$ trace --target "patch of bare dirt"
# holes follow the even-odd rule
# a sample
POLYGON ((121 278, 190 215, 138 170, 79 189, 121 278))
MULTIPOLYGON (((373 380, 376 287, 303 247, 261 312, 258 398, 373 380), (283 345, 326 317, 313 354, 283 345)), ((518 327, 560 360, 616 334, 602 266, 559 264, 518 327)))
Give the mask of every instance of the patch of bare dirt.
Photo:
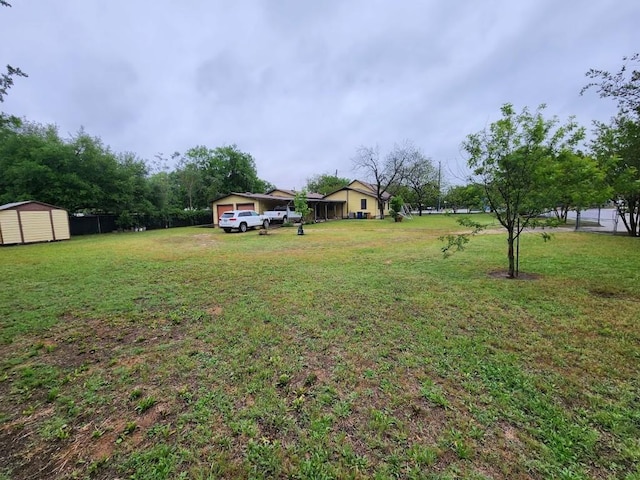
POLYGON ((163 237, 162 239, 158 239, 157 242, 164 244, 178 245, 188 247, 208 247, 217 244, 218 241, 213 234, 207 233, 201 233, 202 234, 172 236, 170 237, 163 237))
POLYGON ((539 279, 543 277, 539 274, 523 272, 519 272, 517 277, 513 278, 509 278, 508 271, 504 270, 493 271, 488 273, 488 277, 494 278, 512 280, 516 280, 531 281, 539 279))
POLYGON ((50 417, 54 412, 54 407, 48 407, 26 417, 20 417, 1 426, 0 431, 0 471, 7 470, 11 471, 14 478, 45 478, 50 477, 54 470, 55 464, 51 459, 59 450, 59 445, 42 442, 38 435, 37 428, 39 422, 46 417, 50 417))

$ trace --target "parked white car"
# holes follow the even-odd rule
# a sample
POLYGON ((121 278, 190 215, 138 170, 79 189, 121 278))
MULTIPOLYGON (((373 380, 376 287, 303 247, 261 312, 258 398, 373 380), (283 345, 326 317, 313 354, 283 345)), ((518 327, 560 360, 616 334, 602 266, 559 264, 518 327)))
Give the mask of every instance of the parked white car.
POLYGON ((269 220, 266 216, 258 214, 256 211, 250 210, 234 210, 223 213, 219 220, 219 225, 226 233, 230 233, 234 228, 241 232, 245 232, 250 228, 269 228, 269 220))

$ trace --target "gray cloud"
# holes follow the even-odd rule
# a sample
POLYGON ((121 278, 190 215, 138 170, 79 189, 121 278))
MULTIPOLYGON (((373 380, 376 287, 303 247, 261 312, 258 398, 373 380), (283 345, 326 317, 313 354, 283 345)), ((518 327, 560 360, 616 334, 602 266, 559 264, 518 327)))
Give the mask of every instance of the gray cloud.
POLYGON ((284 188, 301 187, 311 174, 338 171, 340 175, 353 176, 350 160, 359 145, 379 145, 383 151, 408 138, 436 161, 442 161, 453 173, 463 170, 464 162, 458 148, 465 135, 479 130, 498 117, 500 104, 511 101, 519 108, 547 102, 549 114, 574 115, 586 126, 594 119, 605 120, 614 112, 614 105, 593 95, 579 96, 589 67, 617 70, 623 56, 636 52, 640 37, 636 24, 640 8, 635 0, 554 1, 460 0, 445 2, 363 0, 314 2, 287 0, 212 2, 202 0, 178 3, 162 0, 149 2, 62 0, 13 0, 13 8, 0 10, 0 62, 19 66, 31 76, 18 80, 1 108, 35 121, 59 124, 61 132, 74 132, 82 125, 117 151, 133 151, 150 160, 157 152, 169 153, 201 144, 213 147, 232 142, 255 157, 260 176, 284 188))

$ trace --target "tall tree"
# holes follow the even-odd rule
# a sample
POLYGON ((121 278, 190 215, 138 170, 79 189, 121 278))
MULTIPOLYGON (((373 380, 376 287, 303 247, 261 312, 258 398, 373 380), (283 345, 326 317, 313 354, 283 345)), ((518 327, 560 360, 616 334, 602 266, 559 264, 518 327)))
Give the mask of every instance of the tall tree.
POLYGON ((395 183, 401 183, 403 176, 405 167, 415 153, 416 149, 410 142, 405 142, 401 145, 396 145, 392 151, 388 153, 383 160, 380 156, 379 147, 366 147, 362 146, 358 148, 356 155, 353 159, 353 164, 356 169, 362 171, 366 176, 367 181, 373 186, 377 201, 380 219, 384 218, 385 195, 395 183))
POLYGON ((191 210, 198 208, 204 208, 208 204, 198 204, 197 200, 199 195, 204 188, 202 170, 197 162, 185 156, 180 158, 175 172, 175 176, 181 193, 184 197, 186 201, 185 207, 191 210))
POLYGON ((605 182, 605 173, 596 160, 579 152, 575 152, 568 150, 563 150, 551 161, 546 171, 548 182, 548 194, 554 205, 555 214, 557 219, 566 224, 568 217, 568 212, 572 210, 578 212, 595 205, 600 205, 610 198, 610 189, 605 182))
POLYGON ((605 171, 607 181, 612 190, 612 195, 621 218, 630 236, 640 236, 640 69, 640 54, 636 53, 629 57, 623 57, 623 65, 617 73, 591 68, 586 74, 592 81, 582 89, 581 94, 594 87, 602 98, 611 98, 617 102, 618 112, 609 124, 595 122, 596 139, 592 144, 592 149, 601 166, 605 171))
MULTIPOLYGON (((437 197, 438 183, 438 172, 431 159, 425 157, 419 149, 414 149, 409 156, 407 163, 404 169, 403 182, 413 193, 412 197, 417 205, 420 216, 424 206, 437 197)), ((403 197, 407 201, 407 197, 403 197)))
POLYGON ((347 186, 351 181, 347 178, 341 178, 336 175, 326 174, 319 174, 307 179, 307 183, 306 187, 307 191, 326 195, 347 186))
POLYGON ((596 137, 592 144, 592 149, 606 175, 606 180, 611 189, 618 213, 630 236, 640 236, 640 121, 621 112, 610 124, 596 123, 596 137))
POLYGON ((486 198, 501 225, 507 230, 508 256, 508 278, 516 277, 515 253, 514 248, 516 240, 524 229, 532 224, 539 215, 552 207, 547 191, 549 182, 544 174, 549 162, 558 152, 573 149, 584 136, 584 130, 571 120, 565 124, 558 126, 558 119, 545 120, 542 115, 543 104, 533 114, 526 108, 517 114, 511 104, 506 104, 501 108, 502 118, 491 124, 489 128, 477 133, 468 135, 462 146, 469 156, 468 164, 484 189, 486 198))
POLYGON ((254 159, 249 153, 243 152, 234 144, 213 149, 203 146, 199 146, 189 149, 185 154, 186 162, 194 165, 194 167, 202 171, 202 188, 199 194, 193 196, 199 199, 198 206, 201 202, 208 204, 214 198, 234 192, 242 192, 263 193, 271 186, 268 182, 261 180, 258 176, 254 159))

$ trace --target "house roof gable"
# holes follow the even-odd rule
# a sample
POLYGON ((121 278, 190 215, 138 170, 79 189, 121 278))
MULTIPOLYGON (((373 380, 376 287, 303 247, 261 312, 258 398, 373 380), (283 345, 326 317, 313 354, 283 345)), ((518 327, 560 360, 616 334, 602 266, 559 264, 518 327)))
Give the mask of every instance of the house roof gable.
MULTIPOLYGON (((369 183, 355 179, 346 186, 334 191, 326 195, 329 196, 343 190, 350 190, 355 191, 362 194, 377 198, 376 193, 376 187, 369 183), (355 184, 360 184, 365 188, 356 187, 352 186, 355 184)), ((388 200, 391 196, 388 192, 384 191, 382 195, 383 200, 388 200)))

